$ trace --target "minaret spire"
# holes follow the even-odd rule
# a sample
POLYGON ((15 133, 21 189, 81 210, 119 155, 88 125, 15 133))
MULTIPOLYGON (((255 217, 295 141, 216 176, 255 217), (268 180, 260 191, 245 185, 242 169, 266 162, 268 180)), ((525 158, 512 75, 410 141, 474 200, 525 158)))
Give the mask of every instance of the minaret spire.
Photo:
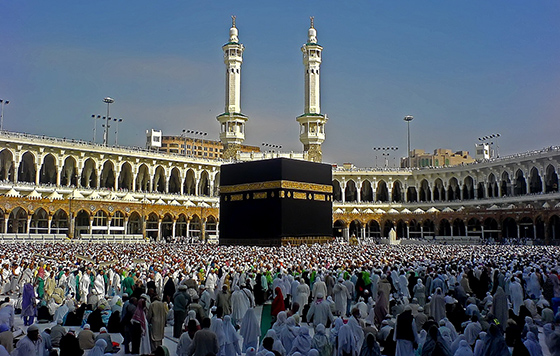
POLYGON ((304 113, 296 118, 300 126, 300 140, 304 146, 304 151, 308 153, 308 159, 317 162, 322 162, 322 150, 321 145, 325 139, 325 124, 328 119, 326 115, 321 114, 320 103, 320 67, 322 60, 322 53, 323 47, 317 43, 317 32, 314 26, 314 17, 310 17, 310 27, 308 31, 308 36, 307 43, 302 46, 301 50, 303 54, 304 74, 304 90, 305 94, 304 101, 304 113))
POLYGON ((232 26, 229 31, 229 42, 222 46, 224 53, 224 62, 226 66, 225 108, 223 113, 216 118, 221 123, 220 138, 225 147, 222 156, 225 159, 234 159, 241 145, 245 139, 245 123, 249 118, 241 113, 240 97, 241 67, 243 60, 242 56, 244 51, 244 45, 239 43, 238 34, 238 30, 236 26, 236 16, 232 16, 232 26))

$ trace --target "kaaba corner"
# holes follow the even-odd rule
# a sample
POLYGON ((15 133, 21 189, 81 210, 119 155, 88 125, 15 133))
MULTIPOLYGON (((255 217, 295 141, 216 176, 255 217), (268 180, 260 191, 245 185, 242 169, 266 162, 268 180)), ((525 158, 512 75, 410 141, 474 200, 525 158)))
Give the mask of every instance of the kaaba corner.
POLYGON ((219 244, 227 245, 278 246, 288 244, 307 244, 328 242, 332 240, 332 204, 333 200, 332 167, 326 164, 283 158, 221 165, 220 180, 220 211, 219 244))

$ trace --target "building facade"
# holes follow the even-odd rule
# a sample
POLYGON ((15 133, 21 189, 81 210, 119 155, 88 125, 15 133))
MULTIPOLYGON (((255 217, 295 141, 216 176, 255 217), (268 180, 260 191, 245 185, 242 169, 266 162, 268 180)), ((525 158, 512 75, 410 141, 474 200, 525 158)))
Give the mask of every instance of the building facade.
MULTIPOLYGON (((107 147, 90 142, 0 131, 0 237, 51 236, 86 239, 98 236, 119 236, 174 240, 182 237, 198 239, 216 238, 219 234, 219 198, 220 167, 223 162, 257 160, 281 157, 321 162, 327 117, 320 110, 320 67, 323 49, 317 42, 313 19, 309 28, 307 43, 302 47, 305 84, 304 113, 297 118, 304 152, 271 152, 243 151, 247 116, 241 113, 240 87, 243 46, 239 41, 234 17, 228 42, 223 47, 226 70, 226 96, 224 113, 218 116, 221 143, 171 136, 163 140, 165 152, 127 147, 107 147)), ((558 187, 558 172, 560 168, 560 147, 551 147, 541 150, 476 162, 466 161, 467 152, 458 153, 463 163, 455 166, 450 150, 437 150, 429 167, 408 169, 362 169, 351 166, 333 167, 333 232, 336 237, 383 238, 394 228, 398 237, 429 238, 437 236, 475 238, 528 238, 553 243, 560 243, 560 193, 558 187)), ((249 215, 239 226, 248 226, 252 222, 249 215)))

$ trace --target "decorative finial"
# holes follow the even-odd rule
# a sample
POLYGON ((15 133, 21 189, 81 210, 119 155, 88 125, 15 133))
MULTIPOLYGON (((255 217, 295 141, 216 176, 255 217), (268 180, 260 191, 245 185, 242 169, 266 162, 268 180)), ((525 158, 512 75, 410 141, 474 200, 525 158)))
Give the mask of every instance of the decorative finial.
POLYGON ((236 25, 236 16, 234 15, 231 16, 232 20, 232 27, 234 27, 235 29, 236 25))
POLYGON ((314 18, 312 15, 310 18, 310 27, 313 28, 314 28, 314 18))

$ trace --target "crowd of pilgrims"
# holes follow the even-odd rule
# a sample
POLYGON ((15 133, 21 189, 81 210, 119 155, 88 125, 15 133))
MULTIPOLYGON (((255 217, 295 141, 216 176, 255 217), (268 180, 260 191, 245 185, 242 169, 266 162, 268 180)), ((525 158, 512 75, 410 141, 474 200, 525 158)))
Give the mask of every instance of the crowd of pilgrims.
POLYGON ((319 355, 324 356, 428 355, 459 356, 544 355, 560 355, 560 281, 560 251, 559 247, 531 246, 460 246, 448 245, 396 246, 369 244, 353 246, 341 242, 321 245, 270 247, 219 246, 202 244, 4 244, 0 250, 1 274, 1 294, 11 296, 0 300, 0 355, 89 355, 93 356, 111 354, 123 347, 126 354, 170 355, 163 343, 166 325, 172 325, 174 339, 177 343, 176 355, 265 356, 319 355), (115 343, 110 336, 116 332, 122 335, 122 344, 115 343), (24 330, 18 329, 14 322, 15 317, 23 318, 24 330), (41 322, 52 326, 39 333, 41 322), (255 311, 262 311, 260 324, 255 311))

